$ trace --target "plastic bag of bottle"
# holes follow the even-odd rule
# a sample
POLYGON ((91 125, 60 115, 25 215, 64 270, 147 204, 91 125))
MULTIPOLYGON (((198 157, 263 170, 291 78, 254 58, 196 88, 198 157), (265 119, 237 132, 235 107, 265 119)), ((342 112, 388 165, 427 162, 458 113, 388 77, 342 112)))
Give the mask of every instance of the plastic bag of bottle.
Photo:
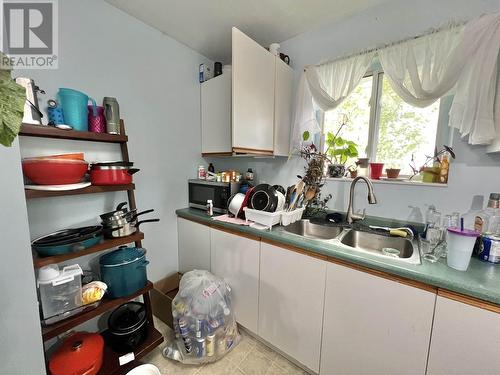
POLYGON ((236 346, 240 339, 238 330, 231 305, 231 289, 225 281, 207 271, 199 270, 194 270, 184 274, 180 281, 179 290, 172 303, 172 310, 175 340, 167 345, 163 351, 163 356, 188 364, 197 364, 213 362, 222 357, 236 346))

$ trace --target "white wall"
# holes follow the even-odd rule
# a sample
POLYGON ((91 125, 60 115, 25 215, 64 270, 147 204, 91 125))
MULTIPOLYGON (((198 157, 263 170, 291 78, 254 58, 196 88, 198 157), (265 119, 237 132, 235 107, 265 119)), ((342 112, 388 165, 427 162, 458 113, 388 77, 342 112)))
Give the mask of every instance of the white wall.
MULTIPOLYGON (((117 97, 129 140, 129 157, 141 171, 134 175, 138 210, 154 208, 155 212, 151 217, 159 217, 162 221, 140 227, 145 233, 143 244, 147 249, 149 261, 148 275, 153 281, 177 271, 177 242, 175 209, 187 205, 187 178, 192 176, 200 160, 200 90, 197 73, 199 63, 208 61, 204 57, 143 23, 101 0, 81 1, 59 1, 59 69, 53 71, 45 70, 18 72, 34 78, 36 83, 48 93, 40 98, 41 107, 45 109, 47 99, 54 98, 59 87, 70 87, 84 92, 101 104, 103 96, 117 97)), ((99 213, 113 209, 115 203, 126 199, 126 193, 110 193, 100 195, 32 200, 28 204, 31 238, 65 227, 96 222, 99 213)), ((48 140, 23 137, 21 141, 22 156, 26 156, 68 151, 84 151, 88 160, 120 160, 119 146, 94 143, 48 140)))
MULTIPOLYGON (((324 26, 281 43, 281 50, 290 55, 297 79, 304 65, 317 63, 322 60, 338 57, 387 43, 418 35, 432 27, 437 27, 450 21, 466 20, 483 13, 500 11, 500 2, 496 0, 443 0, 439 1, 427 0, 414 1, 406 0, 389 2, 372 8, 341 22, 324 26)), ((367 214, 402 219, 407 219, 409 212, 409 205, 418 206, 425 213, 425 204, 434 204, 446 214, 454 211, 465 212, 469 207, 474 194, 484 195, 486 200, 489 193, 500 191, 500 155, 485 155, 485 147, 471 147, 456 136, 454 144, 458 159, 452 164, 448 187, 420 187, 376 184, 375 188, 379 205, 369 206, 366 201, 366 187, 357 187, 357 208, 367 207, 367 214)), ((212 159, 216 168, 235 167, 245 171, 248 165, 253 168, 261 180, 272 183, 289 184, 296 180, 295 175, 303 173, 304 162, 300 160, 268 159, 239 159, 235 161, 227 159, 212 159)), ((323 190, 326 194, 331 193, 334 198, 329 208, 346 210, 349 183, 329 181, 323 190)))
MULTIPOLYGON (((130 157, 142 171, 135 175, 137 204, 140 209, 155 208, 161 223, 142 227, 146 237, 143 244, 148 250, 150 265, 148 269, 149 279, 156 280, 178 270, 175 209, 187 205, 187 178, 192 176, 200 160, 201 145, 198 70, 198 63, 209 61, 201 55, 100 0, 59 0, 59 69, 42 71, 32 70, 15 72, 16 76, 25 75, 34 78, 37 84, 48 93, 39 100, 44 108, 48 98, 54 98, 59 87, 70 87, 83 91, 101 102, 104 95, 117 97, 130 140, 129 149, 130 157)), ((20 137, 21 153, 17 144, 11 149, 0 148, 0 164, 3 186, 0 198, 1 215, 0 222, 3 244, 2 261, 0 265, 0 294, 3 300, 0 315, 0 373, 12 375, 21 374, 45 374, 45 367, 42 349, 34 275, 29 239, 65 227, 95 222, 98 215, 126 197, 125 193, 113 193, 91 196, 68 197, 33 200, 25 204, 20 165, 21 154, 25 156, 64 151, 84 151, 88 160, 112 160, 119 156, 119 146, 94 143, 48 140, 20 137)))

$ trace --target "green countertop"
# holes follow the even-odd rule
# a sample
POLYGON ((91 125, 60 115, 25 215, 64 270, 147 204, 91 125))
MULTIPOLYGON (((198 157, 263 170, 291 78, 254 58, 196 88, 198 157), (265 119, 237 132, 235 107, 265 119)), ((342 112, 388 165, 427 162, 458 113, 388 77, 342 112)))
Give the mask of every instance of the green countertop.
POLYGON ((433 264, 422 259, 422 264, 414 265, 358 251, 346 249, 331 242, 306 238, 293 234, 285 232, 282 227, 277 226, 270 230, 260 230, 244 226, 215 221, 202 210, 187 208, 176 210, 176 214, 180 217, 191 219, 204 223, 211 224, 241 232, 250 234, 284 244, 291 245, 313 252, 398 276, 473 297, 500 305, 500 265, 489 264, 473 258, 466 272, 457 271, 447 266, 445 258, 433 264))

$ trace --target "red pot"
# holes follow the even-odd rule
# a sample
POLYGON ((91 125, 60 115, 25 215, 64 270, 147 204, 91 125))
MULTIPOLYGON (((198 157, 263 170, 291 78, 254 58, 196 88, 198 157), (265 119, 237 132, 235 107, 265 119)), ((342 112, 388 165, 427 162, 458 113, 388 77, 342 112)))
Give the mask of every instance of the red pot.
POLYGON ((103 360, 104 342, 102 336, 96 333, 81 332, 77 332, 64 340, 62 344, 54 353, 49 361, 49 369, 51 375, 96 375, 102 367, 103 360))
POLYGON ((370 178, 372 179, 379 180, 382 174, 384 163, 369 163, 370 169, 370 178))
POLYGON ((44 185, 53 185, 72 184, 81 182, 88 169, 88 163, 84 161, 80 160, 53 159, 49 158, 44 159, 36 158, 31 158, 22 160, 22 169, 25 176, 35 184, 44 185))
POLYGON ((139 169, 129 168, 133 163, 123 162, 118 162, 116 163, 104 163, 92 164, 90 172, 90 178, 92 185, 113 185, 132 184, 132 175, 140 170, 139 169))

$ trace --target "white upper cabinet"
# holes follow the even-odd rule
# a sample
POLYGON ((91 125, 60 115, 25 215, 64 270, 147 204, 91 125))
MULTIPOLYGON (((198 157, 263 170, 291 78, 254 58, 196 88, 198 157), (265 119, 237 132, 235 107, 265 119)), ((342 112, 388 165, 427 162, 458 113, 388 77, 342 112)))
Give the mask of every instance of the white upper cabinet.
POLYGON ((436 304, 427 375, 496 375, 500 374, 500 358, 499 354, 500 342, 500 314, 475 307, 449 299, 438 296, 436 304))
POLYGON ((276 56, 275 83, 275 97, 274 120, 274 155, 279 156, 289 156, 290 135, 292 119, 293 87, 293 69, 279 58, 276 56))
POLYGON ((258 316, 259 270, 260 248, 260 241, 236 235, 211 228, 211 265, 212 273, 225 279, 232 289, 232 303, 236 319, 243 326, 253 332, 257 332, 258 316))
MULTIPOLYGON (((330 262, 327 267, 327 274, 321 356, 320 375, 376 375, 425 375, 435 300, 434 293, 375 276, 330 262)), ((452 371, 447 374, 457 374, 452 371)))
POLYGON ((293 70, 288 65, 237 29, 232 28, 232 63, 231 72, 228 71, 201 84, 201 113, 202 155, 226 155, 230 153, 262 155, 288 156, 293 106, 293 70))
POLYGON ((259 326, 258 333, 263 339, 315 372, 319 371, 325 282, 326 268, 326 262, 315 258, 262 242, 261 247, 259 313, 259 326))
POLYGON ((232 152, 231 125, 231 73, 227 72, 223 74, 206 81, 201 84, 201 108, 202 154, 223 154, 232 152))
POLYGON ((235 152, 265 153, 272 154, 274 149, 274 92, 275 70, 275 56, 233 26, 232 32, 232 132, 233 148, 235 152))

